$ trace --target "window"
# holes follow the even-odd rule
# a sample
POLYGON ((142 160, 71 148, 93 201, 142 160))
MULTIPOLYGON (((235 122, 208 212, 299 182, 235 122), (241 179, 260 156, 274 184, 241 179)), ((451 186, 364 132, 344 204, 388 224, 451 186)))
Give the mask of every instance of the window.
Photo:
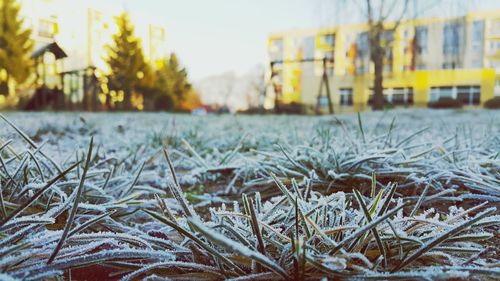
POLYGON ((429 101, 432 102, 437 101, 439 98, 439 88, 435 87, 432 87, 430 93, 429 101))
POLYGON ((389 46, 394 40, 394 32, 392 31, 385 31, 382 33, 381 40, 382 45, 387 46, 389 46))
POLYGON ((358 34, 356 41, 356 73, 361 74, 366 72, 367 70, 365 66, 366 64, 365 60, 368 56, 369 54, 368 39, 368 35, 367 31, 362 33, 358 34))
MULTIPOLYGON (((334 74, 334 66, 335 68, 334 59, 334 51, 323 52, 323 58, 325 58, 327 60, 326 65, 327 69, 327 73, 329 76, 333 76, 334 74)), ((318 69, 317 73, 323 73, 323 69, 322 62, 321 63, 321 67, 317 68, 318 69)))
POLYGON ((350 106, 353 105, 353 99, 352 88, 343 88, 345 89, 340 89, 340 105, 346 106, 350 106))
POLYGON ((453 88, 451 87, 440 87, 439 90, 439 98, 453 98, 453 88))
POLYGON ((333 75, 334 73, 334 56, 335 38, 335 34, 327 34, 321 36, 321 44, 320 46, 322 54, 319 54, 320 58, 325 58, 327 61, 327 69, 328 75, 333 75))
POLYGON ((472 25, 472 48, 475 50, 479 50, 482 48, 483 42, 484 26, 484 22, 482 21, 474 21, 472 25))
POLYGON ((333 34, 327 34, 322 36, 323 43, 329 47, 330 48, 334 48, 335 44, 335 35, 333 34))
POLYGON ((281 39, 275 39, 271 41, 270 45, 270 53, 269 53, 271 62, 272 61, 279 61, 283 60, 283 40, 281 39))
MULTIPOLYGON (((393 89, 383 88, 383 91, 384 103, 387 103, 391 101, 389 100, 391 96, 390 93, 392 90, 393 89)), ((370 88, 370 93, 369 97, 368 102, 369 105, 373 105, 374 91, 374 89, 372 88, 370 88)))
POLYGON ((57 31, 57 24, 55 21, 46 19, 40 19, 39 21, 38 34, 39 36, 48 38, 53 39, 57 31))
POLYGON ((314 57, 315 46, 315 42, 314 37, 310 36, 305 38, 304 39, 302 43, 302 53, 303 59, 313 59, 314 57))
POLYGON ((457 99, 462 101, 465 104, 469 104, 469 87, 458 87, 457 92, 457 99))
POLYGON ((496 80, 496 83, 494 89, 494 96, 500 96, 500 80, 496 80))
POLYGON ((408 105, 413 104, 413 89, 411 88, 394 88, 392 92, 392 103, 395 105, 408 105))
MULTIPOLYGON (((391 103, 395 105, 410 105, 414 103, 413 94, 413 88, 385 88, 383 89, 384 99, 385 103, 391 103)), ((371 105, 373 102, 373 90, 374 89, 370 88, 370 94, 368 102, 371 105)))
MULTIPOLYGON (((391 72, 393 69, 393 53, 392 48, 386 48, 386 50, 384 56, 384 64, 383 71, 386 72, 391 72)), ((390 46, 394 40, 394 32, 392 31, 386 31, 382 33, 381 38, 381 42, 383 46, 390 46)))
POLYGON ((442 98, 454 98, 456 95, 456 89, 452 87, 432 87, 431 89, 429 101, 433 102, 438 100, 442 98))
POLYGON ((447 24, 444 26, 443 33, 443 54, 448 55, 458 55, 459 51, 460 37, 459 30, 460 32, 461 25, 456 23, 451 23, 453 24, 447 24))
POLYGON ((472 104, 475 105, 479 105, 480 103, 480 87, 471 87, 470 90, 470 99, 472 104))
POLYGON ((357 46, 357 56, 359 57, 363 57, 367 55, 368 55, 368 34, 367 32, 363 32, 358 35, 356 44, 357 46))
POLYGON ((455 69, 456 67, 456 63, 454 62, 450 62, 452 63, 443 63, 442 66, 443 69, 455 69))
POLYGON ((461 87, 457 87, 457 99, 462 101, 464 104, 471 105, 479 105, 480 101, 480 87, 478 86, 459 86, 461 87))
POLYGON ((413 88, 408 88, 407 97, 407 104, 414 104, 414 97, 413 88))
POLYGON ((387 50, 386 51, 384 61, 383 71, 386 72, 391 72, 393 68, 393 55, 392 48, 387 50))
POLYGON ((323 95, 319 97, 319 103, 320 107, 327 107, 328 105, 328 97, 323 95))
POLYGON ((415 51, 419 54, 423 54, 427 53, 428 30, 426 26, 418 26, 416 29, 415 34, 416 44, 417 50, 415 51))
POLYGON ((471 63, 472 68, 482 68, 482 60, 480 59, 475 59, 477 60, 473 60, 472 65, 471 63))
POLYGON ((460 86, 458 87, 432 87, 431 89, 430 96, 429 100, 432 102, 436 101, 442 98, 450 98, 459 100, 468 105, 480 105, 480 86, 460 86))
MULTIPOLYGON (((392 103, 395 105, 403 105, 407 102, 405 102, 405 97, 404 93, 394 93, 392 99, 392 103)), ((394 89, 397 90, 399 89, 394 89)))

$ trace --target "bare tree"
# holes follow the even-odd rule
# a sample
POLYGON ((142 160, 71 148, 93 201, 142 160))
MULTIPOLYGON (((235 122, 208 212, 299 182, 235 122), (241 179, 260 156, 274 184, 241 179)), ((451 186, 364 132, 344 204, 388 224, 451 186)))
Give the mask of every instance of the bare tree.
POLYGON ((393 0, 388 3, 390 1, 382 0, 366 0, 366 14, 369 27, 368 34, 370 58, 374 65, 374 74, 373 89, 374 89, 372 106, 373 110, 382 110, 384 106, 383 85, 384 60, 391 48, 393 37, 389 34, 393 34, 396 31, 402 20, 407 10, 409 0, 393 0), (389 25, 388 21, 389 18, 394 19, 389 25), (399 12, 399 16, 395 14, 399 12), (402 5, 402 7, 397 5, 402 5))

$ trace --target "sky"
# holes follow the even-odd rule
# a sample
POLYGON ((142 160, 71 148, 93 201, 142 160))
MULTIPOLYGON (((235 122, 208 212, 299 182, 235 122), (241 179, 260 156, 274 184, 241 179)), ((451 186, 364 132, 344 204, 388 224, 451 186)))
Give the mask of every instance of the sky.
POLYGON ((241 74, 258 64, 263 64, 266 60, 267 37, 270 32, 294 28, 316 26, 318 22, 314 15, 315 1, 307 0, 211 0, 168 0, 164 1, 145 0, 141 1, 123 1, 126 9, 148 19, 165 26, 167 31, 167 42, 168 48, 178 54, 181 60, 187 67, 191 78, 197 80, 210 75, 231 71, 241 74))
MULTIPOLYGON (((195 81, 205 77, 226 72, 233 72, 240 76, 257 65, 263 65, 267 59, 267 36, 273 32, 299 28, 327 26, 348 22, 360 22, 363 17, 359 11, 362 0, 194 0, 64 0, 74 3, 80 2, 108 13, 117 14, 124 10, 129 12, 133 19, 166 27, 168 49, 175 52, 186 67, 191 79, 195 81)), ((434 8, 425 10, 426 16, 441 15, 459 12, 464 9, 481 10, 495 8, 500 9, 500 0, 431 0, 417 0, 418 6, 434 8)), ((393 0, 401 4, 403 0, 393 0)))
MULTIPOLYGON (((303 28, 332 25, 342 22, 361 21, 362 15, 356 11, 359 7, 352 6, 353 0, 337 1, 337 7, 327 0, 148 0, 122 0, 122 7, 142 18, 164 25, 167 30, 167 42, 169 49, 177 53, 182 61, 187 67, 191 78, 195 80, 215 74, 231 71, 241 74, 258 64, 265 64, 267 57, 267 37, 269 33, 296 28, 303 28), (341 4, 345 7, 337 9, 341 4), (351 1, 351 5, 345 4, 351 1)), ((428 6, 433 7, 435 1, 419 0, 418 4, 425 13, 431 15, 441 15, 458 11, 466 7, 474 9, 500 8, 500 1, 488 0, 463 1, 459 0, 441 0, 438 7, 426 10, 428 6)))

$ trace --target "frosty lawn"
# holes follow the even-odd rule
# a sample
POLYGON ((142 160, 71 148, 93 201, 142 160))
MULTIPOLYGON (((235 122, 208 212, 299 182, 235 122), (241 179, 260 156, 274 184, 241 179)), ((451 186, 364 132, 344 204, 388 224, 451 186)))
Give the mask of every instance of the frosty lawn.
POLYGON ((4 113, 0 121, 0 269, 0 279, 40 280, 61 277, 74 280, 91 279, 221 279, 253 280, 258 279, 317 279, 326 278, 387 280, 420 279, 496 279, 500 274, 498 252, 500 217, 497 210, 500 200, 500 113, 496 111, 456 111, 396 110, 384 112, 317 117, 289 116, 196 116, 161 114, 128 114, 4 113))

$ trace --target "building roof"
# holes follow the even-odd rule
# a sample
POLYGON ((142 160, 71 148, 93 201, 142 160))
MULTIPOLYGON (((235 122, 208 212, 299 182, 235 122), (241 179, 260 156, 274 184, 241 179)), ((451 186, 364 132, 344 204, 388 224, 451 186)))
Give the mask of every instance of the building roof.
POLYGON ((64 51, 56 42, 52 42, 52 43, 46 45, 38 49, 32 54, 32 58, 37 58, 41 56, 47 52, 50 52, 55 55, 56 60, 57 60, 68 57, 66 53, 64 51))

